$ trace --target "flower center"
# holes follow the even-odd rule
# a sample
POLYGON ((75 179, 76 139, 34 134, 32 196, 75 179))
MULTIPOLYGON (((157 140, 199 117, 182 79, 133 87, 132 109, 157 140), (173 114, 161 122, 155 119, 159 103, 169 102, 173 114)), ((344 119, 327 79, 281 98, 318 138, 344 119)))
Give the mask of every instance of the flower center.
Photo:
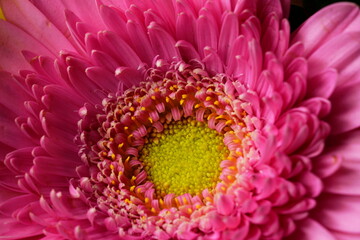
POLYGON ((223 136, 216 131, 207 127, 203 122, 198 122, 191 118, 173 122, 164 126, 164 131, 160 133, 152 133, 148 139, 148 143, 144 147, 140 153, 140 159, 143 163, 149 179, 154 183, 157 196, 163 197, 167 194, 172 193, 176 195, 181 195, 187 193, 194 195, 198 194, 206 188, 211 189, 215 188, 217 181, 218 183, 221 170, 220 165, 221 161, 227 157, 229 153, 223 142, 223 136))
POLYGON ((214 196, 218 193, 224 193, 237 183, 236 179, 246 168, 248 152, 252 151, 252 140, 248 131, 251 126, 247 126, 244 121, 248 116, 242 107, 247 105, 235 99, 232 93, 234 89, 226 76, 217 75, 210 78, 203 69, 180 63, 165 72, 158 69, 151 69, 146 80, 120 94, 111 95, 103 101, 103 107, 86 105, 79 113, 84 118, 79 122, 82 132, 79 138, 85 143, 79 153, 90 164, 96 165, 92 179, 94 186, 90 188, 86 184, 86 178, 82 187, 90 191, 95 189, 94 198, 98 203, 120 215, 124 212, 130 212, 134 221, 142 221, 143 216, 163 216, 173 214, 188 216, 194 211, 215 201, 214 196))

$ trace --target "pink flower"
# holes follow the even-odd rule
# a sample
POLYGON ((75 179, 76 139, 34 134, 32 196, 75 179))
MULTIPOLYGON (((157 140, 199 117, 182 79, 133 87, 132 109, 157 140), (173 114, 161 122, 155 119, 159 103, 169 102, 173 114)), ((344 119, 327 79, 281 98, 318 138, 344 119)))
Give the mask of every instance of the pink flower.
POLYGON ((349 3, 338 3, 325 8, 310 18, 292 34, 287 19, 290 1, 282 0, 201 0, 152 1, 128 0, 51 0, 0 0, 0 5, 6 20, 0 23, 0 238, 6 239, 302 239, 350 240, 360 238, 360 159, 358 155, 360 140, 360 13, 357 5, 349 3))

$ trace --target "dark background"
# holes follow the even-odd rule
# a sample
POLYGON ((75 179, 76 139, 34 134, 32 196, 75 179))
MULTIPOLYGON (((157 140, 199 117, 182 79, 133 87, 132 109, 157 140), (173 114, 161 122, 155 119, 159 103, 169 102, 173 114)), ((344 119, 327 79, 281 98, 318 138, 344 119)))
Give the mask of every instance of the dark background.
MULTIPOLYGON (((292 0, 291 10, 289 20, 291 25, 291 29, 294 30, 309 17, 322 8, 328 5, 336 2, 340 2, 341 1, 331 0, 292 0)), ((351 0, 347 2, 352 2, 356 3, 360 6, 360 0, 351 0)))

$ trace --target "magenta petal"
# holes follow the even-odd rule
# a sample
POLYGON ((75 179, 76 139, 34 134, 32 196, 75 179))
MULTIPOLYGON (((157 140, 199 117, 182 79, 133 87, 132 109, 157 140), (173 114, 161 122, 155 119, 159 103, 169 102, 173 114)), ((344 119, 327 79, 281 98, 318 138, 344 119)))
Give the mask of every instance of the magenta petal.
POLYGON ((14 211, 23 207, 27 204, 37 200, 38 198, 35 196, 31 194, 26 194, 28 195, 20 195, 16 197, 10 199, 4 202, 1 202, 0 207, 0 213, 5 215, 10 216, 14 211))
POLYGON ((336 239, 341 240, 358 240, 360 238, 360 234, 354 234, 342 232, 333 232, 334 237, 336 237, 336 239))
POLYGON ((0 137, 0 143, 2 143, 10 147, 16 148, 17 149, 19 148, 33 146, 33 143, 28 138, 24 136, 19 127, 15 125, 15 121, 16 115, 11 111, 7 108, 0 104, 0 130, 1 128, 0 137))
POLYGON ((197 20, 196 31, 196 39, 198 47, 198 50, 201 56, 204 56, 203 53, 205 47, 210 47, 213 49, 217 50, 218 44, 219 29, 218 28, 214 18, 208 10, 207 9, 202 12, 202 13, 197 20))
POLYGON ((359 154, 360 132, 359 130, 354 130, 356 131, 351 131, 346 133, 330 137, 327 151, 323 154, 330 155, 337 155, 342 156, 345 160, 356 161, 360 161, 359 154))
POLYGON ((39 225, 33 225, 21 224, 18 222, 14 220, 10 219, 2 219, 0 222, 0 236, 6 236, 6 239, 37 239, 42 238, 42 236, 43 226, 39 225))
POLYGON ((191 14, 189 9, 186 10, 186 12, 181 12, 177 18, 176 25, 176 35, 177 39, 180 39, 188 42, 192 44, 196 43, 195 42, 195 35, 196 29, 195 31, 196 24, 196 20, 193 13, 192 12, 191 14))
MULTIPOLYGON (((36 157, 34 160, 34 171, 40 174, 45 175, 43 174, 49 175, 49 177, 52 175, 56 175, 70 177, 76 177, 75 168, 79 163, 79 162, 72 160, 66 160, 62 159, 61 162, 57 162, 55 158, 49 157, 36 157)), ((62 184, 66 184, 68 183, 64 183, 62 184)))
POLYGON ((12 23, 28 33, 40 42, 55 54, 64 49, 74 51, 73 46, 69 42, 67 38, 45 17, 35 6, 28 1, 10 0, 1 1, 1 6, 3 11, 5 15, 6 20, 12 23))
POLYGON ((228 62, 227 58, 228 59, 230 47, 238 36, 239 34, 239 24, 237 16, 233 13, 228 13, 224 18, 219 37, 218 51, 221 58, 224 62, 228 62))
POLYGON ((10 169, 15 172, 21 173, 23 174, 28 171, 31 167, 33 163, 33 157, 31 153, 33 149, 32 147, 28 148, 24 148, 18 149, 7 154, 5 159, 4 160, 4 164, 10 169))
POLYGON ((148 31, 150 39, 150 41, 155 52, 159 54, 161 58, 170 61, 175 59, 180 58, 180 55, 177 48, 175 46, 176 43, 173 37, 164 29, 156 23, 152 22, 148 27, 148 31))
POLYGON ((26 112, 23 106, 25 101, 32 100, 31 96, 26 92, 23 86, 17 81, 13 77, 10 73, 0 71, 0 104, 1 104, 9 109, 18 115, 22 115, 26 112))
POLYGON ((106 51, 110 55, 111 55, 121 63, 121 66, 126 66, 131 67, 137 69, 142 62, 138 56, 130 46, 120 37, 118 35, 108 31, 104 31, 99 34, 99 41, 101 45, 106 51))
POLYGON ((52 55, 50 51, 47 49, 38 41, 19 28, 6 21, 1 20, 0 23, 0 68, 13 73, 17 73, 21 69, 31 69, 30 65, 26 62, 21 53, 21 51, 25 50, 29 50, 36 51, 40 55, 52 55))
POLYGON ((339 75, 338 76, 337 86, 346 85, 357 83, 359 82, 358 71, 358 67, 360 63, 360 45, 358 41, 360 37, 360 32, 353 32, 349 33, 346 33, 336 36, 329 41, 323 44, 318 48, 311 54, 308 59, 309 73, 309 78, 316 76, 325 71, 329 68, 333 68, 337 70, 339 75))
POLYGON ((308 80, 308 91, 307 95, 310 97, 319 97, 328 98, 333 92, 335 88, 338 78, 337 70, 329 68, 331 69, 328 69, 324 72, 317 75, 308 80))
POLYGON ((354 233, 360 234, 360 203, 359 205, 360 197, 358 196, 346 196, 334 194, 324 194, 319 198, 316 211, 314 211, 314 215, 317 220, 322 224, 328 228, 334 230, 343 232, 354 233))
POLYGON ((329 153, 330 154, 327 153, 316 158, 313 162, 314 171, 320 178, 324 178, 329 176, 335 173, 339 168, 341 166, 342 160, 340 156, 329 153))
POLYGON ((339 34, 346 31, 351 30, 350 26, 353 24, 358 27, 360 22, 360 17, 359 10, 357 5, 352 3, 338 3, 329 6, 321 10, 314 15, 305 22, 294 35, 292 41, 294 43, 298 41, 302 41, 305 46, 305 51, 306 55, 313 53, 317 48, 339 34))
POLYGON ((49 21, 55 25, 65 36, 68 34, 68 30, 66 26, 65 20, 64 9, 65 11, 65 6, 62 0, 52 0, 51 4, 48 4, 47 0, 30 0, 34 6, 36 6, 43 14, 45 16, 49 19, 49 21))
POLYGON ((324 179, 325 183, 325 191, 327 192, 348 195, 360 195, 360 186, 359 182, 360 170, 360 161, 343 161, 343 162, 339 170, 334 174, 328 178, 324 179))
POLYGON ((145 62, 150 66, 152 63, 154 56, 156 55, 154 51, 144 27, 135 22, 130 20, 131 21, 128 21, 126 25, 128 33, 134 45, 134 48, 141 59, 145 62))
POLYGON ((125 17, 123 13, 112 8, 104 5, 100 5, 99 7, 99 11, 103 20, 105 23, 109 28, 111 30, 115 32, 120 35, 120 37, 127 40, 129 38, 124 30, 126 27, 125 17))
POLYGON ((345 132, 356 128, 360 126, 360 84, 357 85, 344 87, 338 90, 331 96, 330 100, 332 103, 332 107, 331 112, 327 119, 332 128, 331 130, 331 134, 337 134, 345 132))
POLYGON ((310 218, 299 223, 299 228, 295 233, 291 235, 287 238, 285 239, 292 240, 337 240, 330 231, 325 228, 325 227, 315 220, 314 220, 310 218))
POLYGON ((222 194, 220 194, 215 197, 215 202, 218 212, 223 215, 228 215, 233 212, 233 210, 235 205, 234 201, 231 196, 226 195, 222 194))
POLYGON ((99 14, 98 7, 96 4, 96 1, 80 0, 75 2, 70 0, 62 0, 63 4, 69 9, 84 22, 85 22, 90 25, 95 29, 97 30, 104 29, 104 26, 99 14))
POLYGON ((104 68, 98 67, 90 67, 85 70, 86 74, 92 81, 96 83, 103 89, 107 91, 112 91, 112 89, 116 89, 117 85, 117 80, 114 75, 114 74, 109 71, 105 70, 104 68))

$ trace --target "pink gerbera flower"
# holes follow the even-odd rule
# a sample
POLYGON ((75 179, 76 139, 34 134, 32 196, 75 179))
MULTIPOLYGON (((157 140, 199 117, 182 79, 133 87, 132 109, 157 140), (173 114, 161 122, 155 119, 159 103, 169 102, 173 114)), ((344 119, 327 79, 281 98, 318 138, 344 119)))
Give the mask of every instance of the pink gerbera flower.
POLYGON ((360 238, 360 158, 357 153, 360 143, 360 13, 356 4, 346 3, 333 4, 317 13, 291 35, 288 20, 289 0, 150 0, 146 1, 134 0, 0 0, 0 6, 5 18, 0 23, 0 239, 255 239, 347 240, 360 238))

